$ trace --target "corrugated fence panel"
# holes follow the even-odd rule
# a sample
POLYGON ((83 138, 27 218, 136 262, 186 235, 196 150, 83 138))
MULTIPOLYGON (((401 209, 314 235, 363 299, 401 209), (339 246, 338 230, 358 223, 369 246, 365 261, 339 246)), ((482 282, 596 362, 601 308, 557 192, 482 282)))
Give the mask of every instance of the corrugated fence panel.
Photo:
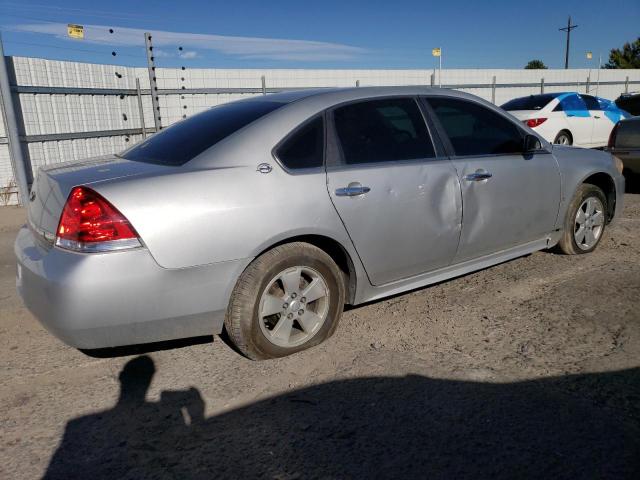
MULTIPOLYGON (((132 94, 138 77, 142 89, 147 92, 143 96, 144 125, 153 129, 153 117, 147 69, 20 57, 11 57, 17 85, 23 87, 55 87, 128 90, 127 94, 90 94, 82 92, 43 93, 37 92, 19 93, 19 108, 23 116, 25 136, 139 129, 141 124, 137 97, 132 94)), ((400 85, 438 85, 440 81, 439 71, 429 70, 243 69, 198 69, 158 68, 156 72, 162 126, 166 126, 212 106, 261 94, 263 76, 267 89, 327 87, 367 86, 400 85), (194 92, 193 89, 251 89, 251 92, 225 93, 194 92), (180 91, 170 94, 161 91, 167 89, 180 91)), ((457 69, 442 71, 442 85, 456 85, 462 90, 491 101, 493 94, 498 105, 518 96, 540 93, 543 77, 545 92, 573 91, 586 92, 589 80, 589 93, 612 99, 617 98, 625 89, 624 80, 640 81, 640 70, 517 70, 495 69, 457 69), (552 84, 581 82, 580 86, 558 86, 552 84), (597 85, 598 75, 600 82, 619 82, 615 85, 597 85), (496 89, 490 87, 495 77, 496 89)), ((141 134, 124 134, 86 138, 27 141, 27 150, 34 170, 41 165, 113 153, 124 149, 141 139, 141 134)), ((0 143, 0 186, 7 184, 13 177, 7 144, 0 143)), ((6 137, 4 126, 0 121, 0 138, 6 137)), ((639 85, 630 85, 629 90, 640 90, 639 85)))

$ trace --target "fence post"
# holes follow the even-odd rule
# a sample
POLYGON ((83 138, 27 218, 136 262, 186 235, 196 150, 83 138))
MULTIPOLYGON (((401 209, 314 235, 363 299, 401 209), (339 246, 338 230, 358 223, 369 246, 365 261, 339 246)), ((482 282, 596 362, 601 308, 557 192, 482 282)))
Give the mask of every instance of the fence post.
POLYGON ((7 60, 5 59, 1 36, 0 38, 0 103, 5 121, 10 157, 13 165, 13 169, 19 191, 19 201, 24 206, 28 205, 29 193, 25 160, 20 142, 18 126, 18 122, 14 106, 7 66, 7 60))
POLYGON ((434 87, 435 83, 435 75, 433 72, 430 76, 430 86, 433 87, 434 87))
POLYGON ((356 80, 356 87, 360 87, 360 81, 358 80, 356 80))
POLYGON ((152 38, 151 33, 144 33, 146 50, 148 71, 150 86, 150 91, 154 116, 154 124, 156 133, 161 129, 161 121, 158 92, 155 71, 156 69, 155 64, 155 60, 153 52, 152 38))
POLYGON ((492 79, 492 97, 491 95, 492 100, 491 100, 493 104, 495 104, 496 92, 496 76, 494 75, 492 79))
POLYGON ((138 106, 143 139, 147 138, 146 137, 146 131, 143 106, 141 91, 139 78, 136 78, 136 86, 138 106))
POLYGON ((590 88, 590 76, 587 76, 586 87, 586 92, 588 95, 590 88))
POLYGON ((541 78, 540 87, 540 93, 543 94, 544 94, 544 89, 545 81, 544 77, 541 78))
POLYGON ((628 93, 629 81, 629 76, 626 76, 625 83, 625 93, 628 93))
POLYGON ((266 95, 266 79, 264 75, 262 75, 261 78, 261 84, 262 94, 265 95, 266 95))

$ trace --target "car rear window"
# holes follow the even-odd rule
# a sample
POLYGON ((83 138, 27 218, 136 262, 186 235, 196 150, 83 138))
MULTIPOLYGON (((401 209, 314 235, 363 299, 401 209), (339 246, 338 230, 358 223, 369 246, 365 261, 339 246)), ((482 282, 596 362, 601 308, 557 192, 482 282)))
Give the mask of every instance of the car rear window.
POLYGON ((164 165, 175 166, 183 165, 207 149, 256 120, 284 105, 282 102, 258 101, 247 100, 220 105, 181 121, 153 135, 122 153, 121 157, 130 160, 164 165))
POLYGON ((549 102, 555 98, 558 94, 542 94, 538 95, 531 95, 527 97, 522 97, 514 99, 502 105, 501 108, 508 111, 525 110, 540 110, 546 106, 549 102))

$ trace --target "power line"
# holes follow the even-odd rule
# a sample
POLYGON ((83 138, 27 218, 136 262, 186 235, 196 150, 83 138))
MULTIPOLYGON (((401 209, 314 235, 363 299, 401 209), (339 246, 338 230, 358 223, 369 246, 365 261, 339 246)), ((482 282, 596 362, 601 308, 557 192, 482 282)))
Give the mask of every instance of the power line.
MULTIPOLYGON (((7 40, 5 38, 4 43, 7 44, 18 44, 23 45, 32 46, 62 50, 66 50, 82 52, 90 53, 107 54, 110 56, 114 56, 110 52, 97 50, 76 48, 72 47, 68 47, 56 46, 48 44, 43 44, 37 43, 7 40)), ((120 53, 116 56, 123 56, 132 57, 137 59, 141 59, 142 55, 124 54, 120 53)))

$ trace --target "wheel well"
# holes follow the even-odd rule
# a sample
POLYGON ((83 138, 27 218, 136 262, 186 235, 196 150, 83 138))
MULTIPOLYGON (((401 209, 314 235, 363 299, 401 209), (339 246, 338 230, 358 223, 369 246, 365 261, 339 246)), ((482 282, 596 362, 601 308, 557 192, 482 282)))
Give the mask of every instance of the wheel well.
POLYGON ((345 284, 347 288, 346 297, 347 303, 351 304, 355 300, 356 286, 356 276, 354 264, 349 254, 340 243, 333 239, 322 235, 300 235, 302 236, 291 237, 272 245, 261 252, 258 256, 267 251, 277 246, 294 242, 304 242, 316 246, 325 252, 333 259, 345 276, 345 284))
POLYGON ((606 173, 596 173, 585 179, 583 183, 591 184, 600 188, 604 192, 607 202, 607 222, 610 222, 613 218, 615 212, 616 196, 616 189, 614 180, 606 173))

